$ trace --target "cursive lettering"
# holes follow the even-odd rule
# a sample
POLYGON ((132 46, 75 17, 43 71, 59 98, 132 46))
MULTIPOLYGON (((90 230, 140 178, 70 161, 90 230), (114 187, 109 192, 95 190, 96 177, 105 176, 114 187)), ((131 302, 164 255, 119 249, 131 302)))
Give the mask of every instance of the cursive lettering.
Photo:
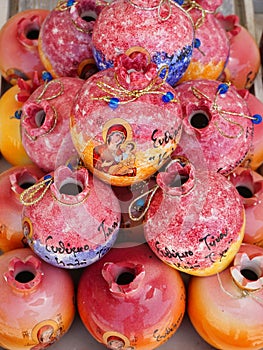
POLYGON ((152 132, 151 139, 153 142, 153 147, 156 148, 161 147, 159 146, 165 145, 172 141, 176 141, 176 138, 179 131, 177 130, 168 131, 168 130, 164 132, 164 134, 160 136, 157 136, 157 135, 159 131, 160 130, 156 129, 152 132))
POLYGON ((167 340, 172 336, 174 332, 177 328, 181 322, 183 317, 183 315, 181 312, 177 320, 177 321, 170 326, 165 328, 166 329, 162 332, 161 333, 159 329, 154 330, 153 335, 153 336, 156 340, 158 342, 165 340, 167 340))
POLYGON ((156 248, 159 255, 163 257, 172 258, 178 258, 181 262, 184 259, 194 255, 193 251, 190 250, 182 252, 175 251, 174 249, 170 249, 167 247, 164 248, 164 250, 160 249, 159 245, 160 243, 161 242, 157 241, 155 243, 155 248, 156 248))
POLYGON ((209 234, 199 239, 199 243, 204 242, 208 250, 210 250, 217 246, 217 244, 221 241, 226 237, 228 236, 228 230, 227 228, 222 232, 220 232, 217 236, 209 234))
POLYGON ((115 230, 118 226, 118 222, 116 221, 114 221, 111 227, 107 227, 106 229, 105 224, 105 218, 100 224, 98 227, 98 232, 103 232, 105 240, 106 241, 108 237, 110 237, 115 230))
POLYGON ((76 254, 79 253, 86 251, 87 251, 90 249, 88 244, 87 246, 87 244, 81 247, 79 247, 71 246, 69 242, 65 247, 65 245, 63 241, 59 241, 57 246, 49 244, 50 240, 54 239, 53 238, 50 234, 46 239, 45 242, 45 248, 49 253, 62 254, 73 254, 74 257, 76 257, 76 254))

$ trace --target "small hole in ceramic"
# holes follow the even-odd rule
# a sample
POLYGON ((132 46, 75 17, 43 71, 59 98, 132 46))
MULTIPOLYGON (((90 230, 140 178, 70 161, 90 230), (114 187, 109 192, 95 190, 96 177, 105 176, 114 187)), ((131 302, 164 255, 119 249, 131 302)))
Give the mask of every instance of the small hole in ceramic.
POLYGON ((38 110, 40 111, 36 112, 35 117, 35 122, 37 127, 41 127, 44 124, 45 120, 46 114, 44 110, 38 110))
POLYGON ((253 197, 253 193, 248 187, 244 186, 237 186, 236 188, 238 192, 240 195, 241 196, 244 198, 251 198, 253 197))
POLYGON ((86 80, 91 76, 98 72, 98 69, 96 65, 95 64, 91 64, 89 63, 85 65, 81 70, 79 77, 81 79, 86 80))
POLYGON ((169 187, 180 187, 189 180, 189 175, 187 174, 176 174, 176 175, 173 180, 169 183, 169 187))
POLYGON ((83 20, 87 22, 91 22, 96 20, 97 16, 95 12, 91 11, 86 11, 82 13, 81 14, 80 16, 82 19, 83 20))
POLYGON ((36 181, 30 174, 26 174, 26 175, 20 177, 19 181, 18 182, 19 187, 23 189, 27 189, 36 183, 36 181))
POLYGON ((62 194, 75 196, 82 192, 82 190, 83 190, 81 185, 75 182, 68 182, 66 183, 65 183, 60 187, 59 192, 62 194))
POLYGON ((258 276, 256 272, 248 268, 243 268, 241 271, 242 276, 244 276, 247 280, 252 281, 256 281, 258 280, 258 276))
POLYGON ((31 281, 35 278, 35 274, 33 272, 25 270, 26 271, 20 271, 20 272, 16 274, 15 279, 18 282, 23 283, 27 283, 31 281))
POLYGON ((125 271, 121 273, 117 278, 116 283, 119 285, 126 285, 130 283, 134 280, 135 276, 134 273, 133 273, 129 271, 125 271))
POLYGON ((28 31, 26 35, 27 39, 32 40, 37 40, 39 36, 39 29, 32 29, 28 31))
POLYGON ((190 122, 191 126, 197 129, 202 129, 208 126, 210 121, 209 118, 206 113, 202 112, 203 111, 198 111, 191 115, 190 120, 190 122))

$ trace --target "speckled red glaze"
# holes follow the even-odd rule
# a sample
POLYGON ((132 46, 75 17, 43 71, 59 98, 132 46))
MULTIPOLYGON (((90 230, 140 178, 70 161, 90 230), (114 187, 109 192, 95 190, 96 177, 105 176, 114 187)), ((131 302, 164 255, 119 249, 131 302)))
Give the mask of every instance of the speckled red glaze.
POLYGON ((231 261, 240 247, 244 235, 245 221, 245 215, 244 208, 238 193, 234 186, 221 174, 208 171, 201 171, 195 172, 193 165, 186 160, 173 160, 168 164, 165 171, 158 173, 156 181, 159 186, 154 195, 145 216, 144 228, 146 240, 153 251, 162 261, 183 272, 199 276, 208 276, 223 270, 231 261))
POLYGON ((115 186, 129 186, 134 183, 147 179, 157 171, 165 162, 171 153, 176 147, 181 135, 182 117, 182 109, 173 88, 163 80, 157 76, 156 64, 146 62, 147 58, 144 54, 139 53, 132 58, 125 55, 118 55, 115 68, 108 69, 97 73, 89 78, 84 84, 75 99, 71 117, 71 136, 77 151, 87 168, 101 179, 115 186), (125 161, 124 154, 129 144, 133 145, 129 158, 129 162, 116 161, 115 154, 121 156, 123 161, 125 161), (110 148, 114 146, 110 137, 115 133, 121 134, 121 139, 113 152, 110 148), (111 97, 119 97, 118 108, 111 108, 108 103, 111 97), (161 98, 169 92, 174 95, 174 100, 166 103, 161 98), (136 95, 131 94, 136 90, 136 95))
POLYGON ((44 174, 36 165, 25 165, 23 166, 14 166, 0 174, 0 188, 1 186, 0 196, 0 252, 5 252, 14 249, 24 247, 27 243, 24 239, 21 220, 22 208, 19 198, 25 187, 27 187, 38 181, 44 174))
MULTIPOLYGON (((215 99, 220 82, 206 79, 200 79, 181 83, 175 89, 184 111, 183 132, 190 135, 195 136, 199 144, 208 168, 212 171, 220 172, 225 175, 231 172, 245 160, 252 145, 254 125, 250 119, 241 115, 252 117, 246 102, 238 92, 235 86, 231 85, 226 93, 218 96, 216 102, 215 99), (207 126, 201 128, 193 126, 193 117, 200 113, 205 116, 208 121, 207 126), (194 93, 193 89, 197 89, 196 91, 197 97, 194 93)), ((179 154, 183 154, 181 149, 179 154)))
MULTIPOLYGON (((189 11, 189 12, 196 26, 195 37, 201 41, 200 49, 194 48, 192 58, 189 65, 180 82, 188 80, 199 79, 204 78, 217 80, 222 73, 228 59, 230 46, 228 37, 225 31, 222 27, 220 23, 214 15, 214 13, 206 12, 203 13, 200 9, 195 8, 189 11), (202 21, 202 14, 204 18, 202 21)), ((206 7, 203 7, 203 11, 206 11, 206 7)), ((186 9, 190 7, 187 5, 186 9)))
POLYGON ((217 275, 201 278, 192 276, 189 283, 188 294, 188 314, 193 325, 200 336, 214 348, 228 350, 237 350, 241 349, 248 350, 261 350, 263 346, 262 330, 263 332, 263 315, 262 311, 263 293, 262 283, 263 277, 263 249, 254 245, 243 243, 233 262, 223 271, 217 275))
POLYGON ((192 54, 192 49, 194 37, 194 28, 192 19, 186 11, 175 2, 168 2, 166 7, 166 5, 157 0, 123 0, 112 2, 109 6, 105 6, 101 12, 95 24, 92 36, 93 54, 99 69, 103 69, 113 66, 115 58, 120 54, 141 50, 148 52, 150 59, 157 64, 159 68, 166 63, 170 66, 170 74, 167 80, 172 86, 179 80, 189 64, 192 54))
POLYGON ((245 208, 246 220, 246 224, 244 237, 243 242, 258 245, 263 247, 263 176, 249 168, 238 167, 231 175, 230 173, 229 179, 237 189, 239 189, 240 196, 245 208), (245 188, 245 192, 242 191, 243 186, 245 188))
MULTIPOLYGON (((255 125, 251 148, 249 154, 248 158, 249 166, 252 170, 259 170, 260 173, 260 168, 263 163, 263 146, 262 148, 263 140, 263 121, 259 124, 255 125)), ((244 90, 239 90, 239 94, 243 97, 247 104, 251 115, 259 114, 259 115, 263 116, 263 102, 258 98, 246 89, 242 89, 244 90)), ((262 175, 262 170, 261 173, 262 175)))
POLYGON ((0 70, 1 74, 10 84, 16 84, 19 77, 26 79, 32 79, 34 72, 37 71, 40 77, 43 70, 45 69, 41 61, 38 51, 38 39, 37 35, 39 32, 45 19, 50 12, 49 10, 41 9, 29 9, 24 11, 19 12, 6 21, 0 31, 0 70), (31 40, 30 33, 36 32, 31 40))
POLYGON ((52 171, 58 166, 66 163, 76 152, 71 139, 70 130, 70 112, 72 107, 73 99, 82 86, 84 81, 79 78, 67 77, 62 77, 50 81, 49 83, 43 84, 36 89, 22 106, 21 127, 22 143, 27 153, 34 163, 47 172, 52 171))
POLYGON ((92 176, 85 167, 75 170, 65 166, 59 166, 52 175, 52 183, 44 194, 41 187, 36 187, 36 195, 27 194, 22 200, 24 205, 22 213, 23 231, 29 245, 39 257, 53 265, 63 268, 71 269, 84 267, 98 260, 111 248, 115 241, 118 233, 120 222, 120 206, 110 187, 92 176), (68 186, 67 190, 64 186, 68 186))
POLYGON ((6 349, 19 350, 23 349, 34 350, 46 348, 50 345, 60 340, 63 335, 68 331, 73 321, 75 315, 74 294, 74 287, 72 279, 68 272, 64 270, 56 268, 38 258, 29 248, 15 249, 0 256, 0 286, 1 292, 0 319, 0 346, 6 349), (63 293, 60 292, 63 285, 63 293))
POLYGON ((88 267, 83 271, 78 285, 77 302, 79 312, 82 322, 94 338, 105 345, 110 349, 137 350, 147 350, 157 348, 171 337, 177 330, 180 325, 184 315, 185 305, 185 290, 182 278, 178 271, 171 268, 157 259, 146 244, 131 247, 128 242, 126 245, 115 247, 102 259, 97 263, 88 267), (125 281, 125 275, 134 279, 125 281))
POLYGON ((91 38, 93 27, 97 17, 101 10, 101 6, 97 6, 94 0, 79 0, 73 2, 73 6, 67 6, 67 1, 60 1, 54 9, 50 13, 46 19, 41 29, 39 37, 39 53, 42 61, 47 71, 51 73, 53 77, 61 77, 66 76, 79 77, 84 74, 86 78, 84 70, 89 64, 91 69, 96 67, 91 48, 91 38), (85 20, 85 16, 90 18, 89 22, 85 20))
POLYGON ((229 38, 230 49, 229 56, 227 63, 221 78, 230 81, 239 89, 248 89, 252 86, 260 67, 260 51, 257 42, 251 33, 243 26, 239 22, 239 17, 235 15, 224 16, 219 13, 216 16, 225 30, 229 38))

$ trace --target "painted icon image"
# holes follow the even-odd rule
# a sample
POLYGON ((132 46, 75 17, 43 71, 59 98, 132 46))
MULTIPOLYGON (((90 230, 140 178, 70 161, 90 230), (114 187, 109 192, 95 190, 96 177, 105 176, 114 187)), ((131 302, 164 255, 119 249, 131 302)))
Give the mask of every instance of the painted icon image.
POLYGON ((54 325, 48 324, 46 324, 39 328, 37 334, 37 339, 39 343, 30 349, 33 350, 39 350, 44 349, 48 347, 58 339, 58 335, 53 326, 54 325))
POLYGON ((110 123, 105 123, 102 134, 103 135, 104 143, 93 148, 93 164, 94 168, 101 171, 113 176, 136 176, 136 167, 135 163, 136 159, 135 151, 136 147, 135 143, 132 140, 132 134, 130 125, 127 122, 123 121, 125 123, 120 123, 118 118, 118 123, 114 124, 114 120, 111 120, 110 123))

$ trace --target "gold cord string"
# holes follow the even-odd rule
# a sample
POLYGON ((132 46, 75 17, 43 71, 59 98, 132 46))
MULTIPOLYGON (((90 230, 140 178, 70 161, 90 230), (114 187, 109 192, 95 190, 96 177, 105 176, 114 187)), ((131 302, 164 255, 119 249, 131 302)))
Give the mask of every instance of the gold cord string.
POLYGON ((227 291, 223 285, 223 283, 219 273, 217 273, 217 277, 220 288, 224 293, 233 299, 238 299, 236 300, 246 297, 250 297, 257 302, 262 306, 263 306, 263 299, 254 294, 258 292, 258 290, 252 292, 247 290, 243 290, 239 288, 235 285, 238 289, 240 293, 240 296, 234 295, 228 291, 227 291))
POLYGON ((36 98, 37 102, 44 100, 48 101, 58 97, 62 95, 64 92, 64 86, 60 80, 52 80, 48 82, 46 81, 45 83, 42 91, 38 97, 36 98), (60 87, 58 92, 57 93, 47 97, 44 97, 45 94, 47 90, 50 86, 50 85, 54 85, 52 84, 58 84, 59 86, 60 87))
POLYGON ((68 1, 66 0, 67 1, 63 0, 59 0, 55 8, 55 10, 60 11, 62 12, 67 10, 72 6, 77 4, 78 2, 76 1, 75 0, 71 6, 68 5, 68 1))
POLYGON ((129 216, 131 220, 136 221, 140 221, 144 216, 148 210, 152 199, 155 193, 159 187, 159 185, 157 185, 148 191, 147 191, 136 198, 130 203, 128 210, 129 216), (143 211, 139 217, 136 217, 132 215, 132 208, 137 201, 147 196, 149 193, 150 195, 150 196, 147 202, 147 204, 143 211))
MULTIPOLYGON (((117 104, 125 104, 133 101, 144 95, 149 94, 155 94, 164 95, 166 92, 158 90, 164 84, 169 72, 169 67, 165 64, 158 72, 157 76, 152 80, 146 88, 138 90, 128 90, 123 87, 119 82, 116 73, 114 76, 118 88, 115 88, 101 81, 97 82, 97 85, 102 91, 107 93, 108 95, 103 96, 99 97, 92 97, 93 100, 102 100, 109 103, 113 96, 121 100, 117 104), (156 82, 163 70, 165 70, 165 75, 164 79, 162 79, 161 83, 157 84, 156 82)), ((174 97, 170 102, 179 102, 174 97)))
POLYGON ((194 29, 195 26, 192 18, 189 14, 188 11, 187 11, 173 0, 160 0, 159 4, 155 6, 150 7, 142 6, 138 5, 131 0, 127 0, 128 3, 134 7, 143 10, 148 11, 152 11, 157 10, 159 20, 165 21, 167 20, 171 17, 172 11, 172 6, 176 6, 178 8, 183 11, 183 12, 188 18, 191 22, 194 29), (161 14, 161 10, 163 5, 166 5, 168 8, 168 13, 164 18, 161 14))
POLYGON ((53 177, 50 176, 35 184, 30 187, 22 192, 20 196, 20 201, 23 205, 28 206, 38 203, 44 196, 53 182, 54 181, 53 177))
MULTIPOLYGON (((217 104, 217 100, 220 93, 218 90, 215 96, 214 100, 212 100, 205 94, 195 87, 191 87, 191 89, 193 93, 196 98, 201 99, 203 98, 212 103, 212 110, 216 111, 220 116, 220 117, 226 121, 230 124, 237 126, 240 130, 237 135, 234 136, 228 135, 219 127, 217 122, 214 123, 219 133, 223 136, 230 139, 234 139, 239 137, 244 133, 244 129, 242 125, 235 121, 234 121, 226 116, 238 116, 246 118, 251 120, 255 120, 255 118, 246 114, 229 111, 224 110, 222 107, 217 104)), ((230 85, 229 83, 226 85, 230 85)))
POLYGON ((195 30, 199 28, 203 25, 207 14, 213 14, 216 12, 214 11, 210 11, 206 9, 205 9, 198 3, 194 0, 185 0, 183 5, 181 6, 185 7, 187 12, 189 12, 194 9, 196 9, 200 11, 201 13, 201 17, 197 19, 196 23, 194 24, 195 30))
POLYGON ((90 192, 87 193, 85 197, 82 198, 79 202, 73 203, 68 203, 64 202, 59 199, 51 192, 51 194, 54 200, 63 205, 68 206, 76 206, 84 203, 87 199, 90 193, 90 192))

